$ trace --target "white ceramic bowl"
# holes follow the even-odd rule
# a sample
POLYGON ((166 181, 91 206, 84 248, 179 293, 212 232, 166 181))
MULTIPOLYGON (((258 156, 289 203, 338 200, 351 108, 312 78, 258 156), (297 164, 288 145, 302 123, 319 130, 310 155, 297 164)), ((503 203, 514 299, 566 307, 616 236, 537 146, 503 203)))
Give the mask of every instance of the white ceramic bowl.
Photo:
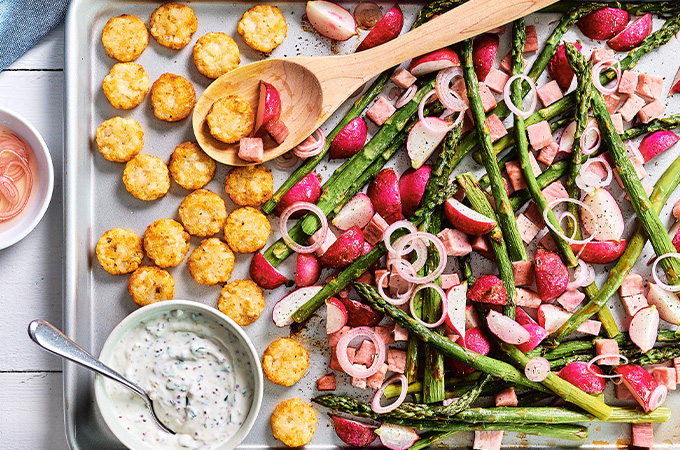
MULTIPOLYGON (((121 321, 114 329, 106 340, 99 357, 104 364, 110 364, 114 351, 120 342, 122 337, 141 322, 159 314, 178 309, 189 313, 198 312, 224 326, 228 332, 236 335, 249 357, 253 374, 253 386, 254 390, 253 401, 241 428, 232 436, 210 450, 231 450, 243 441, 252 427, 259 412, 263 395, 263 376, 259 357, 251 341, 240 326, 224 314, 215 309, 198 302, 183 300, 172 300, 154 303, 137 310, 121 321)), ((126 428, 115 412, 111 399, 106 386, 114 382, 97 374, 95 381, 95 397, 99 410, 112 433, 124 444, 132 450, 145 450, 161 448, 141 441, 126 428)))
POLYGON ((35 195, 34 199, 18 217, 12 218, 12 227, 0 227, 0 249, 6 248, 21 240, 35 228, 42 218, 51 200, 54 183, 54 171, 51 157, 46 144, 38 131, 24 117, 0 106, 0 125, 9 128, 31 146, 36 160, 39 177, 38 189, 31 196, 35 195))

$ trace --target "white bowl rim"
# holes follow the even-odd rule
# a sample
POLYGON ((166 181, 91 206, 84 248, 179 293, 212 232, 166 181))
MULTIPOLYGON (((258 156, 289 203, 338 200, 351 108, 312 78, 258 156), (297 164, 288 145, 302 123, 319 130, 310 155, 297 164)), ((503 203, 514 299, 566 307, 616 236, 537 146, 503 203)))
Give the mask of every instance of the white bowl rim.
MULTIPOLYGON (((98 357, 103 363, 108 364, 113 351, 123 335, 147 317, 155 315, 160 311, 169 311, 175 309, 191 309, 206 313, 219 322, 223 322, 228 331, 235 333, 248 350, 254 375, 255 395, 246 419, 237 432, 221 444, 211 450, 230 450, 238 446, 249 433, 257 418, 262 402, 264 381, 259 356, 252 342, 243 329, 230 318, 216 309, 202 303, 189 300, 176 299, 158 302, 143 307, 126 316, 111 332, 107 338, 98 357)), ((104 385, 105 377, 99 375, 95 376, 95 399, 99 410, 111 432, 125 445, 131 449, 151 449, 158 448, 148 445, 139 446, 140 442, 121 426, 121 422, 114 414, 110 413, 112 409, 104 385)))
POLYGON ((45 180, 47 190, 44 197, 40 198, 36 198, 36 204, 32 206, 36 211, 33 217, 28 224, 20 228, 13 226, 4 232, 0 233, 0 250, 7 248, 17 243, 29 234, 38 224, 42 219, 51 201, 54 185, 54 171, 52 159, 46 143, 37 129, 25 118, 21 115, 7 108, 0 106, 0 116, 6 115, 14 119, 26 129, 30 135, 27 136, 11 127, 12 131, 16 132, 25 140, 30 143, 37 160, 40 156, 44 157, 47 170, 46 174, 41 173, 41 179, 45 180), (38 145, 31 145, 34 138, 38 145))

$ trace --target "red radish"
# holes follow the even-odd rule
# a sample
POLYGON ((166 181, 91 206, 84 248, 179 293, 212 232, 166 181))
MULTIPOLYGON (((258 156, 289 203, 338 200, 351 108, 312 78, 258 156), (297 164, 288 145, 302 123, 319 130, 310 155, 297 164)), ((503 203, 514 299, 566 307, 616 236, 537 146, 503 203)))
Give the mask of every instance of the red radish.
POLYGON ((636 312, 629 325, 629 335, 632 342, 634 343, 645 353, 653 347, 656 341, 657 337, 659 321, 659 313, 656 306, 653 305, 643 308, 636 312))
POLYGON ((332 297, 326 300, 326 330, 328 335, 338 332, 344 327, 348 319, 348 312, 342 301, 334 297, 332 297))
POLYGON ((680 137, 671 131, 661 130, 648 134, 641 142, 638 149, 646 162, 654 158, 654 157, 667 150, 680 140, 680 137))
POLYGON ((544 328, 537 324, 533 323, 526 323, 522 326, 529 332, 530 336, 528 341, 517 346, 518 349, 523 352, 527 352, 532 350, 538 346, 549 334, 544 328))
MULTIPOLYGON (((321 184, 318 175, 312 172, 307 175, 297 183, 281 198, 274 211, 275 215, 280 216, 288 207, 297 202, 302 202, 315 203, 319 198, 321 191, 321 184)), ((297 218, 302 216, 305 212, 303 211, 297 211, 290 216, 293 218, 297 218)))
POLYGON ((353 262, 362 255, 364 246, 364 240, 362 231, 359 227, 353 226, 339 236, 337 239, 320 258, 321 264, 327 267, 336 268, 342 268, 347 266, 353 262))
MULTIPOLYGON (((538 320, 540 325, 550 333, 554 332, 570 318, 572 314, 563 309, 551 304, 542 304, 538 309, 538 320)), ((598 334, 601 327, 601 323, 593 320, 587 320, 576 329, 580 332, 594 335, 598 334)))
POLYGON ((675 94, 680 93, 680 69, 679 69, 674 78, 671 84, 671 85, 668 96, 675 94))
POLYGON ((528 342, 530 338, 530 333, 520 324, 506 316, 493 310, 490 310, 487 317, 487 323, 490 331, 504 342, 516 345, 522 344, 528 342))
POLYGON ((411 160, 412 167, 416 169, 422 166, 433 153, 442 141, 448 132, 448 123, 439 117, 426 117, 420 120, 413 126, 409 132, 406 145, 407 152, 411 160))
POLYGON ((621 239, 624 231, 624 220, 620 209, 615 199, 607 189, 603 188, 598 188, 591 194, 586 195, 582 202, 593 212, 595 218, 584 208, 581 213, 581 220, 584 231, 589 235, 593 235, 597 229, 596 239, 600 241, 616 241, 621 239))
POLYGON ((399 188, 402 205, 402 210, 405 218, 411 217, 418 207, 431 173, 432 167, 429 165, 424 165, 417 169, 409 168, 402 174, 399 180, 399 188))
POLYGON ((569 274, 567 268, 556 253, 551 252, 539 249, 536 254, 534 265, 535 265, 535 275, 537 291, 542 301, 547 301, 555 299, 565 291, 569 280, 569 274))
POLYGON ((628 12, 617 8, 606 7, 595 11, 581 18, 577 23, 578 27, 585 36, 597 40, 604 40, 609 39, 624 30, 628 22, 628 12))
POLYGON ((587 263, 596 264, 606 264, 617 260, 624 252, 627 240, 623 239, 618 241, 591 241, 585 244, 579 243, 569 244, 574 252, 580 255, 580 259, 587 263))
POLYGON ((494 304, 503 305, 507 304, 507 291, 502 281, 497 277, 493 275, 484 275, 476 280, 471 289, 467 293, 468 298, 473 301, 494 304))
POLYGON ((385 314, 376 311, 366 304, 346 298, 340 298, 345 307, 348 315, 347 324, 351 327, 367 326, 369 327, 376 326, 381 321, 385 314))
POLYGON ((346 40, 353 36, 357 33, 355 20, 351 13, 337 4, 326 1, 308 1, 306 5, 306 14, 309 21, 316 31, 330 39, 342 41, 346 40))
POLYGON ((283 327, 291 325, 294 321, 292 316, 298 308, 304 304, 321 290, 322 286, 316 285, 296 289, 284 297, 275 304, 273 309, 272 316, 274 322, 277 327, 283 327))
POLYGON ((483 34, 474 38, 473 45, 473 50, 472 57, 475 71, 479 81, 484 81, 490 70, 493 65, 499 44, 499 39, 498 35, 492 34, 483 34))
MULTIPOLYGON (((479 328, 474 327, 467 330, 466 331, 465 339, 457 341, 459 345, 467 349, 483 355, 488 355, 491 349, 491 344, 489 340, 479 328)), ((450 359, 450 366, 455 377, 462 377, 474 372, 475 369, 455 359, 450 359)))
POLYGON ((261 80, 260 83, 259 100, 254 130, 256 135, 259 131, 265 125, 271 120, 278 120, 281 112, 281 102, 278 90, 271 84, 261 80))
POLYGON ((476 211, 453 198, 449 198, 444 205, 444 211, 447 218, 452 225, 457 229, 467 234, 479 236, 487 234, 497 226, 496 221, 476 211))
POLYGON ((402 208, 397 176, 393 169, 384 169, 377 175, 368 187, 367 194, 372 202, 375 209, 385 221, 390 224, 402 219, 402 208))
POLYGON ((375 432, 379 437, 382 444, 386 447, 393 450, 405 450, 410 448, 419 438, 419 437, 414 428, 386 423, 383 423, 375 432))
POLYGON ((267 289, 274 289, 284 284, 289 284, 289 280, 285 277, 275 268, 264 257, 260 252, 256 252, 253 256, 250 266, 249 271, 251 279, 257 283, 260 288, 267 289))
POLYGON ((404 16, 398 4, 395 4, 391 9, 387 11, 379 21, 375 25, 369 33, 360 44, 355 51, 358 52, 383 44, 399 36, 404 24, 404 16))
POLYGON ((569 153, 572 151, 574 140, 575 133, 577 128, 577 124, 576 121, 572 121, 564 130, 561 135, 559 139, 559 151, 569 153))
MULTIPOLYGON (((575 75, 570 66, 566 57, 565 44, 561 44, 549 61, 548 66, 548 70, 550 77, 556 81, 562 90, 566 92, 569 88, 575 75)), ((576 42, 574 44, 579 51, 581 51, 582 47, 580 43, 576 42)))
POLYGON ((366 142, 367 136, 367 127, 363 118, 357 117, 346 124, 330 144, 329 151, 329 158, 348 158, 359 152, 366 142))
POLYGON ((536 325, 537 323, 534 319, 525 312, 521 307, 517 307, 516 310, 516 315, 515 320, 520 324, 523 326, 530 324, 536 325))
POLYGON ((369 197, 363 193, 358 193, 340 210, 332 220, 332 224, 341 230, 345 231, 354 226, 356 226, 363 229, 370 221, 374 214, 374 210, 373 205, 369 197))
POLYGON ((585 392, 591 394, 599 394, 603 392, 606 386, 606 379, 599 375, 603 375, 602 371, 598 366, 583 362, 571 362, 556 374, 561 378, 576 386, 585 392))
POLYGON ((677 294, 661 289, 657 284, 649 282, 649 291, 646 298, 649 304, 655 306, 661 319, 675 325, 680 325, 680 300, 677 294))
POLYGON ((370 445, 378 436, 374 433, 375 427, 363 423, 337 416, 331 415, 336 433, 342 441, 349 445, 362 448, 370 445))
POLYGON ((302 253, 298 253, 297 258, 297 262, 295 276, 295 283, 297 287, 303 287, 310 286, 317 282, 319 278, 321 270, 321 265, 316 255, 312 253, 306 254, 302 253))
POLYGON ((652 411, 665 402, 667 394, 667 390, 666 386, 660 385, 655 381, 652 375, 643 368, 639 366, 630 364, 622 365, 615 368, 615 372, 621 375, 623 383, 633 395, 634 397, 643 408, 646 413, 652 411))
MULTIPOLYGON (((467 304, 465 310, 465 329, 467 330, 471 328, 477 328, 482 326, 481 321, 478 316, 475 307, 471 304, 467 304)), ((467 288, 467 281, 466 286, 467 288)))
POLYGON ((457 53, 449 48, 442 48, 413 59, 411 62, 408 70, 413 75, 417 77, 430 73, 439 71, 451 67, 460 65, 460 61, 457 53))
POLYGON ((461 338, 465 339, 466 311, 467 311, 466 304, 467 281, 451 287, 447 293, 447 310, 446 325, 459 335, 461 338))
POLYGON ((637 19, 626 28, 611 39, 607 43, 609 47, 616 51, 629 51, 640 45, 643 40, 652 32, 652 14, 645 14, 645 15, 637 19))

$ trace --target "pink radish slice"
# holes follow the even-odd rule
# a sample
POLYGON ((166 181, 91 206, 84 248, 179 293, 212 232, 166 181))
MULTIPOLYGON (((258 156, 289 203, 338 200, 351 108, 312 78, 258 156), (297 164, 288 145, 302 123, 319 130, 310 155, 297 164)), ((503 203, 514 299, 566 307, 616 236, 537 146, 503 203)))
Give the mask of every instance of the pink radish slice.
POLYGON ((310 286, 317 282, 319 278, 321 270, 321 265, 317 256, 313 254, 298 253, 297 258, 297 262, 295 276, 295 283, 297 287, 303 287, 310 286))
POLYGON ((291 325, 294 321, 292 316, 298 308, 304 304, 321 290, 322 286, 316 285, 296 289, 284 297, 276 303, 273 309, 272 316, 274 322, 277 327, 283 327, 291 325))
POLYGON ((556 374, 561 378, 576 386, 580 389, 587 393, 594 394, 599 394, 603 392, 606 386, 606 380, 600 376, 604 374, 599 367, 590 364, 586 362, 573 362, 568 364, 556 374))
POLYGON ((326 330, 329 335, 339 331, 346 325, 348 317, 347 310, 342 302, 334 297, 332 297, 326 300, 326 330))
POLYGON ((672 147, 680 138, 674 133, 671 131, 661 130, 648 134, 641 142, 638 149, 645 162, 647 162, 656 156, 672 147))
POLYGON ((577 127, 577 123, 573 120, 564 130, 561 135, 559 139, 559 148, 560 152, 570 153, 573 147, 575 134, 577 127))
POLYGON ((678 71, 675 76, 671 84, 671 87, 668 96, 680 93, 680 69, 678 69, 678 71))
POLYGON ((392 450, 405 450, 410 448, 419 438, 419 437, 414 428, 394 424, 384 423, 375 432, 379 437, 382 445, 392 450))
POLYGON ((527 352, 532 350, 538 346, 549 334, 544 328, 537 324, 530 323, 522 325, 529 332, 530 336, 529 340, 527 342, 517 345, 517 348, 523 352, 527 352))
POLYGON ((652 32, 652 15, 648 13, 637 19, 626 28, 607 42, 608 46, 616 51, 629 51, 640 45, 645 38, 652 32))
POLYGON ((551 372, 550 363, 546 358, 540 357, 534 357, 529 360, 526 365, 524 371, 525 375, 529 380, 537 382, 541 382, 546 379, 551 372))
POLYGON ((675 325, 680 325, 680 300, 676 294, 663 289, 654 283, 649 283, 649 291, 647 295, 647 300, 650 305, 655 305, 659 313, 659 317, 665 321, 675 325))
POLYGON ((525 312, 521 307, 517 307, 516 310, 516 315, 515 319, 520 325, 525 326, 528 324, 531 324, 536 325, 537 323, 534 319, 525 312))
POLYGON ((261 80, 260 83, 259 100, 254 131, 256 134, 260 129, 260 128, 271 120, 278 120, 281 112, 281 102, 278 90, 271 84, 261 80))
POLYGON ((476 211, 453 198, 451 198, 446 201, 444 208, 446 217, 455 228, 465 233, 480 236, 488 233, 496 227, 496 221, 476 211))
POLYGON ((250 266, 249 271, 252 280, 256 282, 258 286, 264 289, 274 289, 284 284, 289 283, 289 280, 285 277, 265 259, 259 251, 253 255, 250 266))
POLYGON ((397 3, 391 9, 386 12, 360 44, 355 51, 358 52, 372 48, 385 43, 397 37, 400 33, 403 27, 404 21, 404 17, 401 9, 397 3))
POLYGON ((354 226, 358 226, 360 228, 364 228, 370 221, 374 214, 374 210, 373 205, 369 197, 363 193, 358 193, 340 210, 332 220, 332 224, 344 232, 354 226))
POLYGON ((460 65, 460 61, 456 52, 448 48, 443 48, 413 59, 409 67, 409 71, 413 75, 417 77, 430 73, 442 70, 451 67, 460 65))
POLYGON ((530 337, 530 333, 521 325, 508 317, 493 310, 491 310, 487 317, 488 329, 501 340, 514 345, 518 345, 529 341, 530 337))
POLYGON ((347 325, 354 327, 372 327, 378 325, 384 316, 384 314, 373 309, 369 305, 347 298, 341 297, 340 299, 347 310, 348 314, 347 325))
POLYGON ((420 168, 432 154, 443 140, 449 130, 447 122, 442 119, 435 117, 426 117, 422 120, 420 120, 413 126, 408 135, 406 146, 408 154, 411 160, 411 164, 414 169, 420 168))
POLYGON ((349 445, 362 448, 371 444, 377 437, 374 431, 376 427, 356 421, 337 416, 331 415, 336 433, 341 440, 349 445))
POLYGON ((589 194, 583 199, 583 203, 592 210, 592 214, 586 210, 582 211, 581 218, 582 224, 585 232, 591 235, 597 230, 596 238, 601 241, 619 241, 623 235, 625 223, 620 209, 615 199, 607 189, 601 188, 595 190, 594 194, 589 194))
POLYGON ((659 321, 659 313, 656 306, 652 305, 639 310, 632 319, 629 326, 629 335, 631 340, 640 348, 642 352, 647 352, 654 346, 657 337, 659 321))
POLYGON ((667 386, 659 385, 650 373, 643 368, 639 366, 631 364, 617 366, 614 371, 622 376, 622 380, 624 384, 643 408, 646 413, 652 411, 662 404, 665 400, 667 395, 667 386))
POLYGON ((463 340, 465 339, 466 311, 466 302, 467 298, 466 294, 467 290, 467 282, 462 283, 454 286, 447 292, 447 310, 446 322, 447 326, 457 333, 463 340))
POLYGON ((355 20, 351 13, 337 4, 326 1, 308 1, 306 7, 306 14, 309 21, 316 31, 330 39, 342 41, 346 40, 353 36, 357 33, 355 20))

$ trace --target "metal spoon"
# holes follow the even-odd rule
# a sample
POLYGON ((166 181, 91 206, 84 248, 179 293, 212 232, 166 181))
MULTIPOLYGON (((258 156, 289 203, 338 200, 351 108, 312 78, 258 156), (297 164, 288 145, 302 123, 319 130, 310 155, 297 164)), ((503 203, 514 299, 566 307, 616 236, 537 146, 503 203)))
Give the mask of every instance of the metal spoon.
POLYGON ((159 427, 168 433, 175 434, 175 432, 166 426, 157 416, 153 408, 153 403, 146 392, 142 388, 128 380, 98 360, 52 325, 44 320, 33 320, 28 327, 28 333, 31 339, 37 344, 46 350, 52 353, 65 358, 122 384, 137 394, 142 398, 151 414, 152 417, 159 427))

